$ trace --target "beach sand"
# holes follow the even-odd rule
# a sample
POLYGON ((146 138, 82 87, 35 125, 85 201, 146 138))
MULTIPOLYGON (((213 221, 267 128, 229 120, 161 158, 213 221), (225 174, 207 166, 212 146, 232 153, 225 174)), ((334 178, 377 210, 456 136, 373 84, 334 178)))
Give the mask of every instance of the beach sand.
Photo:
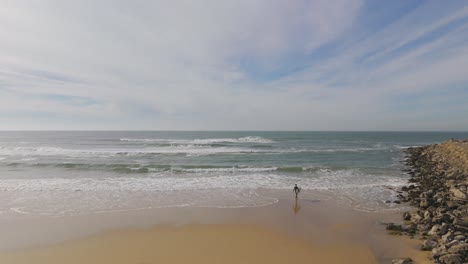
POLYGON ((0 224, 0 231, 3 235, 0 239, 0 263, 35 263, 39 264, 86 263, 133 263, 137 264, 164 263, 365 263, 391 263, 392 259, 399 257, 411 257, 419 263, 429 263, 427 254, 416 249, 418 241, 386 234, 385 226, 380 222, 399 218, 398 213, 377 213, 361 212, 338 206, 334 203, 314 195, 303 195, 297 202, 286 195, 280 194, 279 202, 269 206, 249 208, 168 208, 59 217, 28 217, 0 224))

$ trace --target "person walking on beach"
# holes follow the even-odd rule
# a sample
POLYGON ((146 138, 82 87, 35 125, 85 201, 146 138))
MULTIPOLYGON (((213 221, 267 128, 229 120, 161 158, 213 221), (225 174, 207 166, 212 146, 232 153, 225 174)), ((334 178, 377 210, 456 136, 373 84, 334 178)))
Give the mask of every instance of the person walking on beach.
POLYGON ((299 192, 300 194, 300 189, 297 185, 296 183, 293 189, 294 194, 295 192, 296 200, 298 197, 299 192))

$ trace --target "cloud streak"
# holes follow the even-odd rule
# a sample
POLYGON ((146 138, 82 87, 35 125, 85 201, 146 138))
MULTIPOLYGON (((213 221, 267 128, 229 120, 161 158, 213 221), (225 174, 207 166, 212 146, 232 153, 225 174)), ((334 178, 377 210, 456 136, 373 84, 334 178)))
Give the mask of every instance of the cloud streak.
POLYGON ((468 5, 461 1, 447 3, 424 1, 410 7, 396 1, 384 5, 399 5, 374 10, 369 2, 358 0, 314 1, 265 1, 98 1, 2 1, 0 12, 0 129, 125 129, 254 130, 468 130, 468 119, 459 113, 467 110, 468 89, 463 89, 468 82, 468 5), (386 16, 385 22, 374 18, 386 16), (384 12, 399 9, 398 13, 384 12))

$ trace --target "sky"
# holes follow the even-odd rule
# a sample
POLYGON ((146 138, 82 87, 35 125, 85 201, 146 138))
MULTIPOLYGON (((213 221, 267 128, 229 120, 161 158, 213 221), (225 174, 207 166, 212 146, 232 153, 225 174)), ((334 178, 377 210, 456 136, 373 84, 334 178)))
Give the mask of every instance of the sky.
POLYGON ((401 0, 392 1, 362 0, 232 0, 168 1, 118 0, 110 1, 79 0, 0 0, 0 130, 358 130, 468 131, 468 0, 439 1, 401 0))

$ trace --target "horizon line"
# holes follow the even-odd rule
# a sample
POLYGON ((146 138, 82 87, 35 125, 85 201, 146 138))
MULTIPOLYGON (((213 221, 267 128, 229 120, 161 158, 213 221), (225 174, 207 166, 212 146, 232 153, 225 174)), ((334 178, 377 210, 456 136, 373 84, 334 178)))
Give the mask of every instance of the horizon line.
POLYGON ((79 129, 75 130, 61 129, 48 129, 40 130, 30 129, 32 130, 25 129, 21 130, 11 129, 0 129, 0 132, 415 132, 454 133, 468 133, 468 131, 462 130, 144 130, 133 130, 103 129, 79 129))

